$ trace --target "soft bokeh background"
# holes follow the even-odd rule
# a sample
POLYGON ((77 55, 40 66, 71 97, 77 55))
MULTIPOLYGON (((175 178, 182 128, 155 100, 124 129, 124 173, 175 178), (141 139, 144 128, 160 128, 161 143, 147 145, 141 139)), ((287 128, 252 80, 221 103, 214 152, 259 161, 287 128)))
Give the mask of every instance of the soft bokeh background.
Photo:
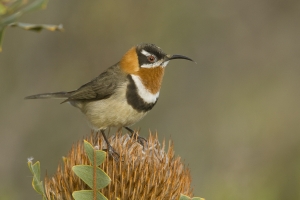
POLYGON ((195 59, 198 64, 177 60, 170 63, 167 69, 158 103, 146 118, 132 127, 141 128, 143 136, 148 136, 148 130, 158 131, 160 138, 172 139, 175 144, 175 150, 190 167, 193 180, 194 194, 212 200, 221 199, 236 200, 265 199, 269 200, 300 199, 300 46, 300 1, 296 0, 275 1, 267 0, 240 1, 236 0, 172 1, 93 1, 66 0, 62 1, 50 1, 46 10, 31 13, 21 18, 22 22, 57 24, 62 23, 66 29, 64 33, 43 31, 39 34, 15 28, 6 29, 0 60, 0 199, 41 199, 31 187, 31 175, 27 167, 27 157, 33 156, 37 160, 41 161, 42 173, 54 174, 62 156, 66 155, 72 144, 91 132, 82 114, 77 110, 66 104, 60 105, 60 100, 38 100, 24 101, 24 97, 31 94, 75 89, 99 74, 105 69, 118 61, 131 46, 143 42, 155 43, 168 53, 179 53, 195 59))

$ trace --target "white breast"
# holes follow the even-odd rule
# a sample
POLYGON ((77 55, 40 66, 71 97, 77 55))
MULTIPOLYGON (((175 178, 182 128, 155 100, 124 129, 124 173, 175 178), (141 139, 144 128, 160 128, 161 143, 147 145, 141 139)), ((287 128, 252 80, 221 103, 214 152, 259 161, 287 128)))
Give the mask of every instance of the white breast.
POLYGON ((124 86, 118 89, 110 98, 101 100, 88 102, 86 103, 82 103, 78 108, 84 113, 93 129, 97 130, 104 129, 111 127, 120 127, 129 126, 137 122, 145 116, 147 112, 139 112, 132 108, 132 106, 128 105, 126 98, 126 91, 125 87, 128 86, 124 84, 124 86))

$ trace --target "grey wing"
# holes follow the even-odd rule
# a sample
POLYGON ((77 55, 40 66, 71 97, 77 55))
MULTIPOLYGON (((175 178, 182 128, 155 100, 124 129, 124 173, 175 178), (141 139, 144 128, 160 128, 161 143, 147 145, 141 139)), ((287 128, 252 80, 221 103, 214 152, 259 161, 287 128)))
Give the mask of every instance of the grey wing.
POLYGON ((76 100, 80 100, 84 101, 85 100, 89 101, 105 99, 110 97, 114 92, 116 90, 123 75, 118 65, 114 65, 107 70, 91 81, 83 85, 79 88, 71 93, 71 95, 64 101, 62 103, 69 101, 76 100))

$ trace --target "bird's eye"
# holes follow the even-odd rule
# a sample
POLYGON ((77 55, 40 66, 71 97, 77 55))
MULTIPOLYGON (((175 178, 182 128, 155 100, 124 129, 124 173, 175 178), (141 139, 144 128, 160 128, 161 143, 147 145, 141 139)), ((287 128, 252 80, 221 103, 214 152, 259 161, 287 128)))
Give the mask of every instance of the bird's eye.
POLYGON ((148 61, 151 63, 155 62, 156 61, 156 57, 152 55, 151 55, 147 57, 148 61))

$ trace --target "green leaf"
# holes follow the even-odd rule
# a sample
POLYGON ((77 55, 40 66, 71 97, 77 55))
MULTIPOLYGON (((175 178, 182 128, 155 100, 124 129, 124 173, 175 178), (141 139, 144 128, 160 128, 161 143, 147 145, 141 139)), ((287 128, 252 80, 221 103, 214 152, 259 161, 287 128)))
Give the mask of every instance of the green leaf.
MULTIPOLYGON (((15 21, 24 14, 28 12, 29 12, 40 9, 44 9, 46 6, 48 2, 48 0, 35 0, 25 6, 17 7, 12 10, 8 11, 10 12, 13 13, 2 19, 0 19, 0 25, 6 25, 15 21)), ((10 9, 9 6, 8 9, 10 9)))
MULTIPOLYGON (((93 188, 93 166, 83 165, 75 165, 77 166, 73 166, 72 169, 77 176, 81 179, 91 188, 93 188)), ((96 175, 95 177, 97 181, 96 184, 96 189, 101 189, 105 187, 109 184, 111 180, 109 176, 101 169, 97 167, 96 170, 96 175)))
POLYGON ((191 198, 185 195, 181 194, 180 196, 180 200, 191 200, 191 198))
POLYGON ((58 25, 54 25, 38 24, 32 24, 28 23, 14 22, 16 23, 11 23, 7 26, 13 27, 17 27, 27 30, 36 31, 38 32, 44 29, 46 30, 53 31, 63 31, 63 27, 62 24, 58 25))
POLYGON ((40 180, 38 179, 34 176, 32 182, 32 186, 37 193, 38 191, 38 193, 43 195, 44 194, 44 190, 42 181, 38 181, 40 180))
MULTIPOLYGON (((94 152, 94 148, 90 143, 85 140, 84 141, 84 145, 85 151, 89 159, 92 164, 93 166, 94 164, 93 162, 94 158, 93 159, 94 152)), ((97 150, 95 151, 96 153, 96 166, 98 166, 102 163, 103 163, 106 157, 106 152, 105 152, 101 150, 97 150)))
POLYGON ((204 199, 199 197, 195 197, 191 198, 185 195, 181 194, 180 197, 180 199, 178 200, 204 200, 204 199))
POLYGON ((31 166, 32 172, 37 179, 40 180, 40 162, 38 161, 32 165, 31 166))
POLYGON ((9 5, 11 6, 5 7, 1 2, 0 5, 0 13, 5 14, 3 15, 0 14, 0 52, 2 52, 2 44, 4 32, 5 28, 11 24, 11 26, 16 26, 29 30, 42 31, 40 30, 45 29, 53 31, 58 30, 62 31, 63 30, 62 25, 54 26, 56 25, 36 25, 20 23, 12 23, 14 22, 24 14, 32 11, 46 8, 48 1, 49 0, 37 0, 29 1, 17 0, 19 1, 14 1, 9 5), (6 10, 3 9, 5 8, 6 10))
MULTIPOLYGON (((72 193, 72 197, 73 196, 75 200, 92 200, 93 198, 93 191, 91 190, 83 190, 79 191, 76 191, 72 193)), ((107 200, 107 199, 104 195, 99 192, 97 192, 97 200, 107 200)))
POLYGON ((42 195, 43 195, 43 199, 45 198, 44 187, 43 188, 43 183, 44 182, 40 181, 40 162, 38 161, 35 163, 33 165, 31 160, 28 161, 28 166, 30 170, 33 175, 32 186, 36 192, 37 192, 42 195))

